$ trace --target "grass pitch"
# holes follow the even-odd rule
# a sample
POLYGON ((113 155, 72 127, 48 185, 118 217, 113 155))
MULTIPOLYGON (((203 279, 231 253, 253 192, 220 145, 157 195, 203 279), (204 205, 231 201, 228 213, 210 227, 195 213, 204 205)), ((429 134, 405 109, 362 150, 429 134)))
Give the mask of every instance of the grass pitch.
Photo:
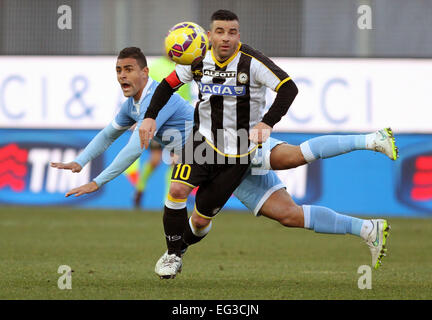
POLYGON ((1 207, 0 212, 0 299, 213 299, 218 300, 233 299, 262 300, 311 299, 432 299, 432 278, 431 274, 432 258, 432 219, 388 219, 392 227, 388 244, 389 252, 380 269, 372 272, 372 289, 359 290, 357 281, 361 275, 356 272, 360 265, 370 264, 369 248, 358 238, 350 235, 326 235, 300 229, 288 229, 264 217, 256 218, 249 214, 222 211, 215 219, 212 231, 203 241, 189 249, 184 259, 183 272, 173 280, 160 280, 154 273, 155 262, 165 250, 161 212, 88 210, 57 208, 31 208, 1 207), (60 276, 57 272, 60 265, 69 265, 72 269, 72 290, 60 290, 56 284, 60 276))

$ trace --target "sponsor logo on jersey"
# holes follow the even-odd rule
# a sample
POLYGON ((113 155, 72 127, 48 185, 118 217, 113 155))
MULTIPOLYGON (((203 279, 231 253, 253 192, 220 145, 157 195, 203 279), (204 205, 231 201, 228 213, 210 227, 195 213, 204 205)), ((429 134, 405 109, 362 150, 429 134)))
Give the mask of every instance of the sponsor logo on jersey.
POLYGON ((240 72, 242 73, 239 73, 237 78, 239 83, 244 84, 246 84, 248 81, 248 75, 246 73, 240 72))
POLYGON ((419 209, 424 212, 432 213, 432 142, 426 143, 416 144, 409 148, 405 148, 398 163, 399 176, 396 186, 396 192, 398 200, 407 205, 414 208, 419 209))
POLYGON ((204 69, 203 72, 205 76, 208 76, 218 78, 235 78, 236 76, 236 71, 226 71, 214 70, 204 69))
POLYGON ((244 86, 234 86, 219 84, 204 84, 200 82, 198 84, 200 93, 203 94, 221 95, 224 96, 241 96, 245 95, 246 91, 246 87, 244 86))
POLYGON ((0 203, 13 203, 31 205, 43 204, 47 205, 60 204, 68 200, 63 195, 71 189, 90 182, 92 172, 99 172, 102 167, 102 163, 103 159, 98 159, 89 163, 82 169, 80 173, 73 173, 69 170, 62 170, 50 167, 50 162, 72 162, 85 145, 76 145, 72 143, 57 143, 49 139, 39 138, 38 134, 34 134, 32 138, 19 141, 0 144, 0 203))

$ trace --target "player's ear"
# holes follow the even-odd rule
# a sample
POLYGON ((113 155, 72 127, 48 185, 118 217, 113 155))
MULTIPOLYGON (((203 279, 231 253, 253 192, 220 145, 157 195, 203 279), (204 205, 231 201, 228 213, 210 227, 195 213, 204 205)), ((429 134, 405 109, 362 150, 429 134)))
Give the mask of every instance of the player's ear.
POLYGON ((147 66, 145 67, 141 70, 144 74, 145 78, 148 78, 149 70, 149 69, 147 66))

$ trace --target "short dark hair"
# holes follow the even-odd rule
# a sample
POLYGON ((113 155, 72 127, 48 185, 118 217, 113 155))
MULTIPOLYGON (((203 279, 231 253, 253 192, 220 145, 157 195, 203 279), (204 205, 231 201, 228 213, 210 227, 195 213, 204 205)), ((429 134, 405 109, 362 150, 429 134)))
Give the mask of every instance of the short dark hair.
POLYGON ((128 47, 121 50, 118 56, 118 59, 130 58, 134 58, 137 62, 141 69, 147 66, 147 61, 145 56, 142 52, 140 48, 136 47, 128 47))
POLYGON ((213 13, 211 17, 211 22, 212 22, 216 20, 228 21, 232 21, 236 20, 239 21, 238 16, 234 13, 228 10, 222 9, 220 9, 213 13))

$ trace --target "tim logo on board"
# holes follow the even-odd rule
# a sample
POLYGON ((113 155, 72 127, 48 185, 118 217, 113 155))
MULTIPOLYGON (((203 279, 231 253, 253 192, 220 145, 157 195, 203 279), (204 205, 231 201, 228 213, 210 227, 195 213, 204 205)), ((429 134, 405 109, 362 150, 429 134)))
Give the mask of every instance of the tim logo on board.
POLYGON ((79 146, 69 143, 54 143, 50 141, 41 141, 36 133, 30 141, 23 141, 11 142, 4 144, 0 143, 0 203, 4 203, 24 205, 58 205, 69 200, 63 196, 70 189, 81 185, 90 182, 92 178, 92 172, 98 172, 101 165, 102 159, 97 159, 95 162, 87 164, 80 173, 73 173, 68 170, 61 170, 50 167, 49 162, 71 162, 83 148, 79 146))
POLYGON ((417 144, 407 149, 402 153, 398 170, 397 197, 404 204, 426 213, 432 213, 432 143, 425 143, 417 144))

